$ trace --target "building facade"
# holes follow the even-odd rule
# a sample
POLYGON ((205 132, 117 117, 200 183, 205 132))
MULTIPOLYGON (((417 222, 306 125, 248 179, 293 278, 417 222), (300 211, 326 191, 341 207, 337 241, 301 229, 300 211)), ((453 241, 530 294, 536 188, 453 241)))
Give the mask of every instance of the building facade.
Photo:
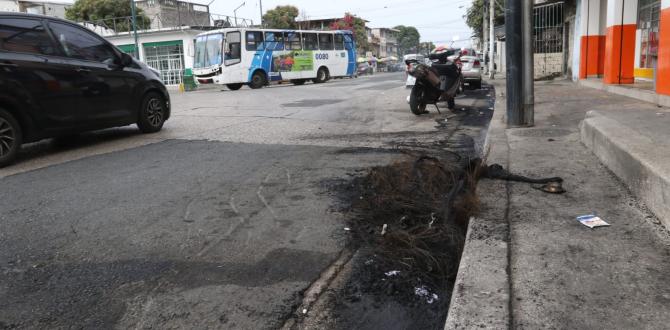
POLYGON ((573 79, 588 79, 593 78, 602 79, 603 84, 631 84, 642 81, 650 82, 657 94, 670 95, 670 0, 577 0, 576 26, 574 44, 574 66, 578 68, 573 73, 573 79))
POLYGON ((158 29, 166 27, 187 26, 208 26, 212 24, 208 6, 184 1, 170 0, 135 0, 136 6, 142 10, 151 20, 151 29, 158 29))
POLYGON ((0 11, 11 12, 19 12, 32 14, 36 14, 60 18, 65 18, 66 9, 70 8, 72 4, 68 2, 52 1, 45 0, 41 1, 11 0, 0 0, 0 11))
POLYGON ((372 52, 379 58, 398 57, 398 48, 397 35, 400 31, 395 29, 387 28, 372 28, 371 31, 372 36, 371 36, 373 48, 372 52))

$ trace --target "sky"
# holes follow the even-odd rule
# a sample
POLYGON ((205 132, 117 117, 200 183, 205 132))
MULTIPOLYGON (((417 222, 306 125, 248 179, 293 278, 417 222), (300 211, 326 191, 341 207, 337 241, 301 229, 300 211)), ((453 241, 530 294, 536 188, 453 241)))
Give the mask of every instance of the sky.
MULTIPOLYGON (((349 12, 369 21, 368 26, 373 28, 382 27, 393 27, 399 25, 408 25, 416 27, 421 35, 421 41, 431 41, 437 45, 448 45, 456 38, 455 47, 467 47, 470 43, 471 31, 465 22, 464 15, 472 0, 328 0, 324 1, 314 0, 262 0, 262 5, 264 12, 279 5, 292 5, 298 8, 310 18, 343 17, 345 12, 349 12)), ((252 19, 256 25, 260 20, 259 0, 214 0, 210 7, 211 13, 233 16, 233 10, 244 2, 246 4, 237 10, 237 17, 252 19)), ((208 4, 209 0, 189 0, 193 2, 208 4)))

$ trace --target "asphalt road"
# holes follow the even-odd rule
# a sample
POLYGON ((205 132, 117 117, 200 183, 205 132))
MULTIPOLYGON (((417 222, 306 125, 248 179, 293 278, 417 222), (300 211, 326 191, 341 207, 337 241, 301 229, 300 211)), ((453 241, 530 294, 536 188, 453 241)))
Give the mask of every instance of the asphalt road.
MULTIPOLYGON (((397 158, 396 148, 434 144, 450 133, 447 111, 416 117, 408 109, 402 74, 380 74, 370 77, 332 81, 326 84, 297 86, 278 85, 258 90, 229 91, 210 87, 199 91, 173 94, 173 116, 160 134, 141 135, 134 126, 87 133, 65 146, 47 140, 24 147, 17 164, 0 171, 0 328, 113 328, 222 328, 255 329, 281 327, 302 299, 301 294, 338 257, 346 241, 344 215, 334 210, 331 183, 374 165, 386 164, 397 158)), ((485 105, 485 90, 457 99, 458 106, 485 105)))

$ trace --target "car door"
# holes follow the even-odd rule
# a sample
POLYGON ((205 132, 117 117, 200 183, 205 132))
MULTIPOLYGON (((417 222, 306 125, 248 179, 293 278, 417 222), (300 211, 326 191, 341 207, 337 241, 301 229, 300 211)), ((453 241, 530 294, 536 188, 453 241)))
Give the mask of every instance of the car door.
POLYGON ((124 121, 132 116, 133 110, 132 93, 134 87, 139 81, 136 74, 126 71, 119 65, 120 61, 119 56, 107 42, 95 33, 77 25, 53 20, 48 22, 52 33, 78 74, 77 88, 80 94, 79 103, 79 118, 86 127, 101 127, 110 126, 124 121))
POLYGON ((56 42, 48 32, 41 19, 12 16, 0 16, 0 83, 0 94, 17 102, 23 114, 28 116, 40 132, 48 134, 52 131, 71 129, 77 126, 76 90, 74 86, 77 74, 60 55, 56 42))

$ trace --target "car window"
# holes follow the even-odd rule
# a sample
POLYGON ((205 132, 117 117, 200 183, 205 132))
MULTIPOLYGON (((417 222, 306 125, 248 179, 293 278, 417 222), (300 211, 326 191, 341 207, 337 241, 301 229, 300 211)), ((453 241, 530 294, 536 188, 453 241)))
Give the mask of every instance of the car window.
POLYGON ((50 22, 49 25, 56 38, 60 43, 66 55, 73 58, 109 64, 113 63, 116 58, 116 55, 110 46, 99 37, 91 32, 81 28, 67 24, 56 22, 50 22))
POLYGON ((247 32, 246 33, 246 50, 248 51, 252 51, 259 50, 263 49, 263 32, 259 31, 249 31, 247 32))
POLYGON ((333 50, 333 35, 329 33, 319 33, 319 46, 320 50, 333 50))
POLYGON ((353 43, 353 36, 350 34, 344 34, 344 43, 345 47, 347 50, 351 50, 354 48, 353 43))
POLYGON ((318 43, 317 34, 315 33, 303 33, 303 38, 304 50, 318 50, 318 43))
POLYGON ((300 33, 291 32, 287 32, 286 34, 285 32, 285 38, 287 43, 286 48, 288 50, 302 50, 300 33))
POLYGON ((236 64, 241 62, 241 33, 237 31, 233 32, 228 32, 225 38, 224 57, 224 61, 225 65, 229 65, 236 64))
POLYGON ((44 55, 57 55, 57 49, 48 33, 46 31, 41 21, 32 19, 0 18, 0 49, 6 51, 13 52, 28 53, 44 55))
POLYGON ((334 39, 335 49, 338 50, 343 50, 344 48, 344 36, 341 34, 336 34, 334 35, 334 39))
POLYGON ((284 44, 283 33, 281 32, 265 32, 265 49, 268 50, 283 50, 284 48, 284 44))

